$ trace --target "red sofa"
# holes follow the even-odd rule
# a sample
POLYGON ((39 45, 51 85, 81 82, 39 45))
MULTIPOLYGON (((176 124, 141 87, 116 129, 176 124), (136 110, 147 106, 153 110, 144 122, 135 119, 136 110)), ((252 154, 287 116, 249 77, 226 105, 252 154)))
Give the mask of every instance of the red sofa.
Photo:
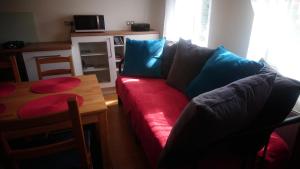
MULTIPOLYGON (((165 81, 165 79, 132 77, 119 76, 116 81, 116 88, 118 96, 123 105, 124 110, 128 113, 132 127, 149 161, 152 168, 157 168, 157 164, 161 150, 163 149, 172 128, 184 107, 188 104, 189 100, 183 93, 168 85, 165 81)), ((282 168, 285 164, 289 155, 287 144, 284 141, 279 135, 273 133, 268 148, 268 153, 266 158, 267 162, 267 168, 282 168)), ((208 160, 200 162, 199 165, 203 168, 239 168, 241 164, 227 160, 221 159, 217 162, 208 160)), ((258 156, 262 156, 262 152, 258 152, 258 156)))

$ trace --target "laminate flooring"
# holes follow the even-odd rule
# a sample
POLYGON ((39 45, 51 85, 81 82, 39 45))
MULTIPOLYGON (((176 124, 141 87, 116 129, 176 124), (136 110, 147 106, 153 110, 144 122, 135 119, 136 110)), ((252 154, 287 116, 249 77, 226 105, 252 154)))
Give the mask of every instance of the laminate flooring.
POLYGON ((108 132, 109 134, 108 147, 111 158, 113 169, 151 169, 145 155, 132 130, 127 118, 126 114, 122 110, 122 106, 119 106, 117 96, 115 92, 109 92, 103 91, 105 100, 108 107, 108 132))

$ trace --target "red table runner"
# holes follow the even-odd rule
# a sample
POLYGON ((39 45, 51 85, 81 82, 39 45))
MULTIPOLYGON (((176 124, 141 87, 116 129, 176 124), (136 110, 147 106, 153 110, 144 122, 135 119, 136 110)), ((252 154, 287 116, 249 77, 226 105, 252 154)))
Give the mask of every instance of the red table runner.
POLYGON ((6 97, 12 94, 16 89, 16 88, 15 84, 9 83, 0 83, 0 97, 6 97))
POLYGON ((71 89, 78 86, 80 84, 81 80, 75 77, 58 77, 60 78, 55 78, 44 80, 37 81, 36 83, 32 84, 31 89, 32 92, 37 93, 51 93, 60 92, 71 89))
POLYGON ((0 114, 5 112, 6 108, 7 107, 3 104, 0 104, 0 114))
POLYGON ((43 116, 48 115, 55 113, 66 111, 68 108, 67 102, 70 97, 77 97, 77 100, 80 107, 83 103, 83 97, 75 94, 55 94, 57 95, 52 95, 39 98, 28 102, 19 109, 18 114, 19 118, 27 119, 30 118, 43 116))

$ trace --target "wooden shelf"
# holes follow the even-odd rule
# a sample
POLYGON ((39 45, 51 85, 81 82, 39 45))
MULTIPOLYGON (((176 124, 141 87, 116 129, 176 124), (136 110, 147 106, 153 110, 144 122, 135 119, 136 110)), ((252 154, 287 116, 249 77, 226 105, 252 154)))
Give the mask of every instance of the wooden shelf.
POLYGON ((86 57, 89 56, 100 56, 107 55, 107 53, 101 52, 91 52, 89 53, 83 53, 80 55, 86 57))
POLYGON ((83 68, 83 72, 91 72, 104 71, 109 70, 109 68, 107 67, 88 67, 84 69, 83 68))
POLYGON ((128 30, 121 30, 117 31, 112 31, 96 32, 80 33, 73 32, 71 33, 71 37, 89 36, 116 36, 133 35, 137 35, 154 34, 159 34, 159 32, 154 30, 146 31, 136 32, 128 30))
POLYGON ((46 51, 63 50, 71 50, 71 42, 37 42, 35 43, 27 43, 23 48, 15 49, 0 49, 0 54, 13 53, 31 52, 42 51, 46 51))

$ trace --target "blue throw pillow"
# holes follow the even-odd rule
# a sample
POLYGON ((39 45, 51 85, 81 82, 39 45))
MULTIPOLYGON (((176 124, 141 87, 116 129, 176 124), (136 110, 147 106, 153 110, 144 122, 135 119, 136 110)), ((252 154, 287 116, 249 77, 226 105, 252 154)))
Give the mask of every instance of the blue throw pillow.
POLYGON ((211 90, 224 86, 236 80, 258 73, 263 66, 263 65, 254 61, 251 61, 245 58, 239 56, 229 51, 222 46, 219 46, 216 50, 211 58, 207 62, 204 66, 202 70, 191 82, 185 90, 186 94, 190 99, 198 95, 211 90))
POLYGON ((155 40, 136 40, 126 39, 126 48, 124 65, 124 69, 121 75, 134 76, 156 77, 161 77, 161 65, 160 67, 161 60, 161 56, 165 42, 165 39, 155 40))

